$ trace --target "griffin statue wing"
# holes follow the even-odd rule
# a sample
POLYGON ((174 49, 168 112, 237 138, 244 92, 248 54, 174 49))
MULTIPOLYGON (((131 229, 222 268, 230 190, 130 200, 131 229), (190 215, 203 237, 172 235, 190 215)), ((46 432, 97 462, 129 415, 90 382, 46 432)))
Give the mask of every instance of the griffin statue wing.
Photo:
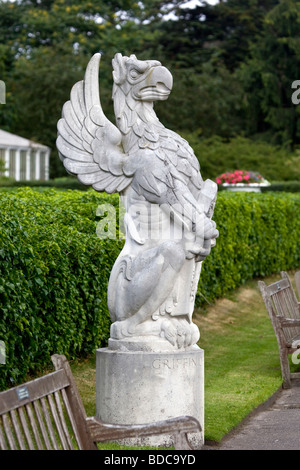
POLYGON ((71 174, 76 175, 81 183, 92 186, 95 190, 110 193, 119 192, 125 189, 132 181, 132 174, 124 174, 124 165, 129 157, 122 151, 121 142, 122 136, 120 132, 105 116, 101 107, 98 78, 101 55, 97 53, 92 58, 87 67, 84 80, 78 82, 72 87, 70 99, 64 105, 61 118, 58 122, 58 127, 57 147, 65 168, 71 174))

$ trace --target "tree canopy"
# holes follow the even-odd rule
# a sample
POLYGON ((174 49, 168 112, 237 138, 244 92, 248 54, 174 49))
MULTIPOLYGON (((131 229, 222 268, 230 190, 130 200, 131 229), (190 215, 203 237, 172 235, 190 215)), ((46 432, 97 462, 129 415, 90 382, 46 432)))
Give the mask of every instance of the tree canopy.
POLYGON ((124 0, 26 0, 8 1, 0 0, 0 79, 6 82, 6 105, 0 106, 0 128, 43 143, 53 148, 51 176, 66 174, 55 152, 56 124, 60 116, 63 103, 68 99, 72 85, 83 78, 85 68, 93 53, 102 52, 100 74, 102 106, 108 118, 114 121, 111 98, 112 82, 111 60, 117 51, 127 55, 134 53, 138 58, 160 60, 174 75, 174 90, 166 103, 158 105, 158 115, 167 126, 178 132, 196 132, 199 137, 206 139, 216 135, 227 141, 238 136, 263 140, 294 149, 300 142, 299 108, 291 102, 292 82, 300 78, 300 0, 229 0, 210 5, 204 1, 193 9, 187 8, 185 0, 147 0, 136 2, 124 0))

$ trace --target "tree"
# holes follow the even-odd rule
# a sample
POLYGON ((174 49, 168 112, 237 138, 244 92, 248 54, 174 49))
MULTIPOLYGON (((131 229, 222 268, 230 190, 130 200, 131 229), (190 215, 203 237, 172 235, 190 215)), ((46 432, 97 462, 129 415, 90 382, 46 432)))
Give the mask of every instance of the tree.
MULTIPOLYGON (((158 27, 160 32, 160 46, 157 57, 168 65, 174 76, 174 92, 162 108, 161 114, 171 127, 175 125, 170 116, 176 116, 176 125, 178 130, 194 130, 201 129, 201 135, 207 137, 215 134, 228 138, 238 134, 244 134, 251 127, 251 123, 246 123, 246 117, 252 119, 247 111, 245 116, 244 103, 243 82, 238 72, 240 67, 251 55, 251 48, 262 28, 265 16, 274 6, 278 4, 280 0, 229 0, 215 5, 205 4, 194 9, 178 8, 176 12, 177 20, 161 22, 158 27)), ((255 111, 260 109, 256 106, 255 111)))
POLYGON ((56 126, 63 104, 68 98, 73 84, 84 77, 85 68, 91 56, 96 52, 101 52, 100 78, 101 100, 105 114, 114 123, 114 117, 111 97, 112 83, 111 61, 116 51, 129 56, 133 52, 141 59, 156 59, 169 68, 174 77, 174 90, 167 102, 157 104, 159 117, 169 127, 175 130, 194 131, 207 138, 215 134, 227 139, 239 134, 247 136, 266 133, 277 142, 291 141, 297 144, 299 139, 298 108, 291 105, 291 82, 300 78, 297 74, 299 69, 299 0, 229 0, 213 5, 205 3, 193 9, 185 8, 185 0, 144 0, 140 2, 125 0, 20 0, 13 2, 0 0, 0 80, 6 81, 6 105, 0 107, 0 127, 28 138, 42 142, 52 148, 51 165, 51 176, 66 175, 56 152, 56 126), (172 11, 176 17, 166 22, 165 14, 172 11))
POLYGON ((250 125, 248 130, 251 134, 267 132, 268 138, 278 144, 289 143, 292 147, 300 143, 300 124, 299 117, 300 109, 292 103, 291 97, 293 92, 291 83, 300 78, 300 0, 283 0, 265 16, 262 32, 251 48, 251 57, 241 68, 240 75, 243 85, 247 102, 248 121, 250 125))
POLYGON ((170 59, 181 67, 192 67, 198 69, 209 60, 216 57, 232 72, 249 56, 250 46, 255 36, 260 32, 266 13, 279 3, 279 0, 228 0, 214 5, 206 3, 193 9, 183 7, 176 9, 177 21, 162 22, 159 27, 165 33, 161 35, 161 42, 164 52, 170 59))
POLYGON ((244 124, 241 103, 243 90, 235 76, 229 72, 223 64, 214 64, 212 60, 203 65, 201 73, 195 73, 194 69, 171 69, 174 77, 174 85, 172 93, 166 102, 162 104, 157 103, 158 112, 161 119, 167 126, 179 131, 197 131, 200 136, 208 137, 215 134, 225 138, 229 138, 242 132, 244 124))
POLYGON ((68 98, 73 84, 83 78, 86 65, 92 54, 100 51, 103 55, 101 66, 101 100, 108 118, 114 120, 111 98, 112 82, 111 60, 116 52, 127 54, 146 50, 146 41, 156 32, 146 25, 159 20, 165 8, 169 8, 170 4, 177 4, 179 0, 171 2, 161 1, 133 3, 129 0, 92 1, 66 0, 22 0, 13 3, 0 1, 0 38, 5 46, 0 45, 0 68, 7 83, 7 90, 10 95, 6 105, 0 111, 0 126, 30 139, 37 140, 51 147, 53 151, 51 157, 51 176, 66 174, 58 159, 55 145, 57 121, 60 117, 63 104, 68 98))

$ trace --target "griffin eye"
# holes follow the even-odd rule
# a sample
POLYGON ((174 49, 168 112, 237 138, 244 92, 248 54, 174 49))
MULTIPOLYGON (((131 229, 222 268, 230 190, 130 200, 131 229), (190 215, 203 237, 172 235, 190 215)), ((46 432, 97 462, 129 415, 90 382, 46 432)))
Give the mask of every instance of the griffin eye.
POLYGON ((132 69, 130 72, 130 76, 132 79, 136 79, 139 75, 139 73, 136 69, 132 69))

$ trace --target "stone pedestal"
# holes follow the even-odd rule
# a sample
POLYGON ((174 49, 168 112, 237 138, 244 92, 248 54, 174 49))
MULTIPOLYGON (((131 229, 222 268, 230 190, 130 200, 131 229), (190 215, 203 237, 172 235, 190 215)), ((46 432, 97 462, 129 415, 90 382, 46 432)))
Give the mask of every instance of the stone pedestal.
MULTIPOLYGON (((190 350, 166 352, 123 351, 106 348, 97 350, 96 381, 96 415, 105 422, 112 424, 140 424, 167 419, 183 415, 197 417, 204 431, 204 351, 197 346, 193 346, 190 350)), ((172 436, 155 436, 146 438, 122 440, 123 444, 131 445, 172 446, 173 442, 172 436)), ((202 433, 193 434, 189 436, 192 443, 198 447, 202 446, 204 442, 203 430, 202 433)))
POLYGON ((233 191, 252 192, 261 192, 261 188, 267 186, 269 186, 269 183, 248 183, 250 184, 242 183, 233 184, 227 183, 225 183, 221 186, 225 189, 229 191, 233 191))

